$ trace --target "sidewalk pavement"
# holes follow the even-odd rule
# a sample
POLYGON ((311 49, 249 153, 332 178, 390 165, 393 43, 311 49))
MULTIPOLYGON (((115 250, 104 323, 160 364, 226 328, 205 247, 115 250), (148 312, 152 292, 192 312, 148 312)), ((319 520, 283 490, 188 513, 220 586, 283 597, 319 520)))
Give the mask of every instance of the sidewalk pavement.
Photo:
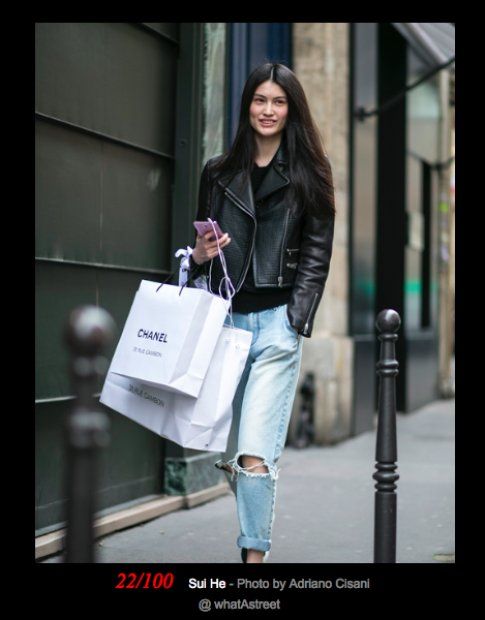
MULTIPOLYGON (((281 468, 277 485, 276 510, 269 563, 373 563, 374 486, 376 430, 372 430, 329 447, 312 447, 300 450, 286 447, 279 462, 281 468)), ((437 563, 454 561, 454 399, 436 401, 414 412, 397 416, 398 454, 396 563, 437 563)), ((107 536, 97 541, 97 562, 105 563, 241 563, 240 552, 236 545, 239 528, 234 494, 230 493, 189 510, 181 510, 162 516, 151 521, 107 536)), ((43 561, 59 562, 59 555, 43 561)))

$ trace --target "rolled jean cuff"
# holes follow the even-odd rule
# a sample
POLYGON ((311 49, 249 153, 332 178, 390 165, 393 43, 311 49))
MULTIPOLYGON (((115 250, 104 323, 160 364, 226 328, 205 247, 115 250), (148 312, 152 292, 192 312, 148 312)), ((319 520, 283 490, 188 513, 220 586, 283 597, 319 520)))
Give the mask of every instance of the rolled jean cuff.
POLYGON ((270 550, 271 546, 271 541, 262 539, 251 538, 244 536, 239 536, 237 540, 237 545, 242 548, 250 549, 254 549, 259 551, 266 552, 270 550))

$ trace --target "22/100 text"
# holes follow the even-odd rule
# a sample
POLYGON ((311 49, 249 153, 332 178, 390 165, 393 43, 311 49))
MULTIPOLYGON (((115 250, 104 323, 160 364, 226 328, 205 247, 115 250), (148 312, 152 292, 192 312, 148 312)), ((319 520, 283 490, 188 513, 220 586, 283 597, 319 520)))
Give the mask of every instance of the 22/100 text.
POLYGON ((169 573, 164 574, 159 572, 155 573, 147 572, 136 573, 132 572, 128 573, 121 572, 117 574, 118 581, 114 589, 151 589, 171 589, 174 583, 174 573, 169 573))

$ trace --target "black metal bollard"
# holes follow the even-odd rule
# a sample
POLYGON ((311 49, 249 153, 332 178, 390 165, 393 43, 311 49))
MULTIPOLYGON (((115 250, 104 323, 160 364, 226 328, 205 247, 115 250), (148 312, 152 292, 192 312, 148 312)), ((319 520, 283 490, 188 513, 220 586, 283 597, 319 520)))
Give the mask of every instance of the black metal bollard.
POLYGON ((96 392, 96 379, 106 371, 109 362, 102 354, 103 349, 112 341, 115 331, 115 323, 109 314, 103 309, 93 306, 84 306, 71 311, 65 332, 65 340, 71 351, 70 376, 77 400, 67 419, 66 430, 67 452, 67 527, 65 563, 91 563, 95 561, 93 524, 95 511, 96 472, 98 451, 109 443, 109 419, 97 406, 92 395, 96 392))
POLYGON ((393 310, 387 309, 380 312, 376 321, 376 326, 380 333, 378 337, 381 342, 380 357, 377 367, 377 372, 380 378, 379 387, 378 410, 378 423, 376 445, 376 471, 372 476, 376 480, 375 505, 374 540, 374 563, 396 563, 396 512, 397 496, 395 492, 397 486, 395 482, 399 479, 399 475, 395 472, 397 457, 395 377, 398 373, 398 362, 395 358, 395 343, 401 322, 399 314, 393 310))

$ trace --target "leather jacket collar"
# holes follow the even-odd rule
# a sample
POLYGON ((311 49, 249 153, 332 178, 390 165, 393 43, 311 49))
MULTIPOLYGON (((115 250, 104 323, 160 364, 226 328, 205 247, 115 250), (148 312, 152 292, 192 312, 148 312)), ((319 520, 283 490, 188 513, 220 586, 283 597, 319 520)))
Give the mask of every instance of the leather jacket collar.
POLYGON ((258 190, 253 197, 253 193, 250 178, 248 183, 244 183, 243 172, 236 173, 227 183, 227 179, 219 179, 218 183, 235 198, 240 201, 247 211, 253 216, 255 216, 255 207, 254 202, 258 203, 274 192, 290 184, 290 180, 287 175, 287 152, 284 138, 283 139, 273 160, 258 190))

